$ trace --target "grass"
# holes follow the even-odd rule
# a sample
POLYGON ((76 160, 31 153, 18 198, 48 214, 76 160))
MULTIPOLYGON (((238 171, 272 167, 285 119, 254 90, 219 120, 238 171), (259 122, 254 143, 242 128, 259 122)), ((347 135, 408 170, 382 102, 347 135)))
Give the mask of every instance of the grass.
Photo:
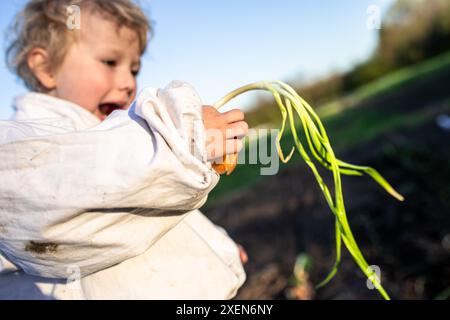
POLYGON ((446 70, 450 68, 450 52, 426 61, 422 63, 393 72, 379 79, 360 88, 351 94, 347 96, 318 107, 318 113, 323 119, 338 114, 347 109, 356 107, 365 100, 381 95, 385 95, 394 91, 415 83, 432 77, 442 70, 446 70))

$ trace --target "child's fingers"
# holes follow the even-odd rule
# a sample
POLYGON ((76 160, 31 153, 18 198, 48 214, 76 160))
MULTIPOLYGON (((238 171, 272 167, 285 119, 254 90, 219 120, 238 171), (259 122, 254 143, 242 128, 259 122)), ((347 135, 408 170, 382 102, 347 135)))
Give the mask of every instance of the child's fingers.
POLYGON ((238 244, 239 253, 241 262, 243 265, 247 264, 248 260, 248 256, 245 250, 242 246, 238 244))
POLYGON ((232 123, 242 121, 245 119, 245 113, 238 109, 233 109, 233 110, 223 113, 222 115, 227 123, 232 123))
POLYGON ((238 139, 227 139, 225 142, 224 154, 231 154, 238 153, 242 150, 243 146, 243 144, 242 140, 238 139))
POLYGON ((238 138, 240 139, 244 137, 248 134, 249 128, 248 124, 244 121, 240 121, 231 124, 227 126, 226 133, 226 139, 238 138))

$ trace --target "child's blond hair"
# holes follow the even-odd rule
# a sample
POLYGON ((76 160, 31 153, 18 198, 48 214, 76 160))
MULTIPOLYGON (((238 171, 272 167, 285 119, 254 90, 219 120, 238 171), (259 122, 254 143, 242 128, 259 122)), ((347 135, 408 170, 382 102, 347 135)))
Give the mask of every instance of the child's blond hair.
POLYGON ((11 28, 10 36, 12 36, 6 52, 6 62, 10 70, 23 80, 27 88, 33 91, 42 92, 46 91, 29 67, 27 60, 30 51, 35 48, 41 48, 47 51, 51 63, 46 67, 53 71, 61 65, 67 52, 68 47, 75 40, 68 25, 68 7, 77 6, 84 12, 99 14, 116 23, 118 28, 127 27, 137 32, 140 45, 140 51, 141 55, 145 52, 148 39, 152 31, 151 24, 142 10, 133 0, 30 0, 22 11, 18 13, 11 28))

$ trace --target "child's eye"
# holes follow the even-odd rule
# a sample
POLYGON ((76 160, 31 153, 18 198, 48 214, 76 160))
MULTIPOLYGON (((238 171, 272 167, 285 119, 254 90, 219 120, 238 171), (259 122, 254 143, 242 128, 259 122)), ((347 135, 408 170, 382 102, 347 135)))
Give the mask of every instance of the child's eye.
POLYGON ((131 72, 134 77, 137 77, 140 71, 139 69, 137 70, 132 70, 131 72))
POLYGON ((111 67, 115 67, 117 65, 117 61, 115 60, 103 60, 102 62, 106 65, 111 67))

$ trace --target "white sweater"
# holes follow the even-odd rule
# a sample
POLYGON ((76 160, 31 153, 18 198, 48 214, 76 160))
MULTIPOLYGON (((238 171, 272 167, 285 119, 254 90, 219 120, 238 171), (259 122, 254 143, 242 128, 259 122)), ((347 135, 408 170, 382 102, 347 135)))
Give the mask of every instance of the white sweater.
POLYGON ((115 111, 102 122, 86 110, 75 104, 43 94, 29 93, 16 100, 14 121, 0 121, 0 298, 7 299, 228 299, 233 297, 246 278, 237 247, 224 230, 214 225, 197 210, 206 202, 207 196, 219 181, 219 177, 206 159, 201 99, 192 87, 182 82, 173 82, 164 89, 147 88, 142 91, 129 111, 115 111))

